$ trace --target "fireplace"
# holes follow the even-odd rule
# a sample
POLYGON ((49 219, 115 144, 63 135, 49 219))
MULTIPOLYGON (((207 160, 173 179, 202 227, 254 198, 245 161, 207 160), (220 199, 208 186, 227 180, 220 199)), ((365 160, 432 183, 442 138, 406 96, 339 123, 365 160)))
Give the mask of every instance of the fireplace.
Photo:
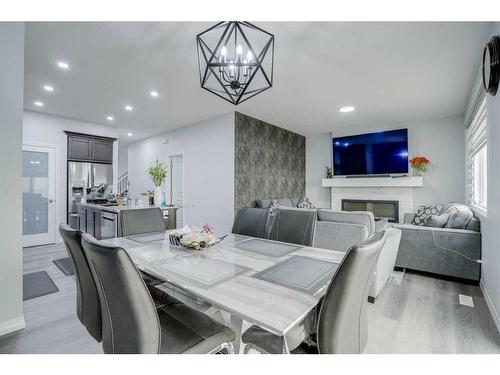
POLYGON ((369 211, 373 213, 376 219, 381 218, 387 218, 389 222, 399 222, 399 201, 379 200, 372 200, 350 199, 342 199, 341 203, 343 211, 369 211))

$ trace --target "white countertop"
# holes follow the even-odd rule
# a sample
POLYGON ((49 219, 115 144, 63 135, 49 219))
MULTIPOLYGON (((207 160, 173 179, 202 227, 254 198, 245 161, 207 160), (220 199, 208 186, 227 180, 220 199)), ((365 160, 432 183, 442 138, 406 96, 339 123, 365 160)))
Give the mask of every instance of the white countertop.
POLYGON ((98 204, 83 202, 78 204, 79 205, 87 207, 101 210, 111 212, 118 213, 124 210, 144 209, 151 208, 159 208, 163 210, 174 209, 180 208, 176 206, 171 206, 163 207, 152 205, 125 205, 111 206, 107 206, 100 204, 98 204))

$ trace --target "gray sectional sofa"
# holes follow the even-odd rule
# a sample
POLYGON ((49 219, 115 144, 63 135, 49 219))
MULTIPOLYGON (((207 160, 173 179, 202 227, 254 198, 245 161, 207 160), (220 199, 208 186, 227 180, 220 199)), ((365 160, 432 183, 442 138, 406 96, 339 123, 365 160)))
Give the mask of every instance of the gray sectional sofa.
POLYGON ((282 207, 296 208, 299 202, 302 197, 284 197, 280 198, 276 198, 260 199, 255 201, 255 207, 262 208, 269 208, 273 201, 276 200, 279 206, 282 207))
MULTIPOLYGON (((459 279, 475 284, 480 281, 480 272, 481 244, 480 221, 475 217, 456 223, 446 222, 444 227, 438 227, 418 225, 413 225, 415 214, 405 214, 404 224, 394 224, 393 227, 400 229, 402 234, 396 265, 398 267, 459 279)), ((449 211, 451 204, 445 206, 442 212, 449 211)), ((461 209, 467 210, 464 205, 459 205, 461 209)))

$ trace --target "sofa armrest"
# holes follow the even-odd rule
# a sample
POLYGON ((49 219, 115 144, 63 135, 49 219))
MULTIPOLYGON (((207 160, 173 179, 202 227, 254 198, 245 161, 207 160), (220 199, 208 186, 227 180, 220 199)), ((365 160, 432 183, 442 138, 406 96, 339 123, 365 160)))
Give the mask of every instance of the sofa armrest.
POLYGON ((366 240, 369 236, 368 230, 365 225, 348 223, 321 221, 316 222, 313 244, 314 247, 340 251, 346 251, 351 247, 355 245, 360 244, 366 240))
POLYGON ((460 234, 476 236, 481 236, 481 233, 476 231, 463 229, 445 228, 422 226, 410 224, 393 224, 392 227, 400 229, 404 231, 415 231, 432 232, 447 233, 456 234, 460 234))
POLYGON ((386 240, 374 269, 373 282, 370 289, 369 294, 370 297, 376 298, 393 272, 397 256, 401 238, 402 230, 392 227, 385 229, 386 235, 386 240))

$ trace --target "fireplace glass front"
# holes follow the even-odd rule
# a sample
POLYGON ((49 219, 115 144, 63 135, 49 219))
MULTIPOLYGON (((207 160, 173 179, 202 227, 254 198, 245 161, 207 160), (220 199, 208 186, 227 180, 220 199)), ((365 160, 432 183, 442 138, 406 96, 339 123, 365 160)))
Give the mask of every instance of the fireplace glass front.
POLYGON ((373 200, 362 200, 342 199, 342 211, 369 211, 373 213, 376 219, 383 218, 387 218, 389 222, 399 222, 399 201, 373 200))

